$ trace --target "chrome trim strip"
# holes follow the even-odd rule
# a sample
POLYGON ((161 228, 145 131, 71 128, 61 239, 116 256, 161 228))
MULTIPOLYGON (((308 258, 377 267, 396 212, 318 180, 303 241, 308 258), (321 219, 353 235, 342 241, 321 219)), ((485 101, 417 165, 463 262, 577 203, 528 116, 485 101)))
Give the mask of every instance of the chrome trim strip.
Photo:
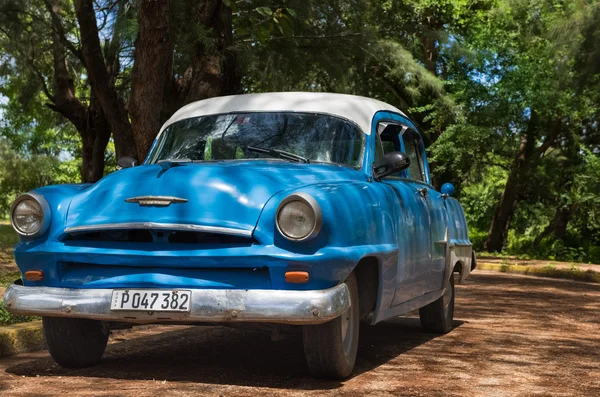
POLYGON ((347 287, 344 283, 328 289, 303 291, 291 290, 238 290, 192 289, 191 309, 189 313, 125 311, 114 311, 110 309, 113 289, 81 289, 26 286, 11 284, 4 294, 4 306, 13 314, 81 318, 139 323, 170 322, 261 322, 292 324, 320 324, 336 318, 350 307, 350 295, 347 287))
POLYGON ((138 196, 126 199, 125 198, 125 202, 132 203, 137 203, 142 206, 169 206, 170 204, 183 203, 189 202, 188 199, 171 196, 150 196, 138 196))
POLYGON ((137 229, 152 229, 167 230, 188 231, 221 234, 249 237, 252 237, 252 232, 253 231, 222 227, 187 224, 158 223, 154 222, 128 222, 124 223, 117 223, 79 226, 66 228, 63 232, 69 233, 110 230, 137 229))

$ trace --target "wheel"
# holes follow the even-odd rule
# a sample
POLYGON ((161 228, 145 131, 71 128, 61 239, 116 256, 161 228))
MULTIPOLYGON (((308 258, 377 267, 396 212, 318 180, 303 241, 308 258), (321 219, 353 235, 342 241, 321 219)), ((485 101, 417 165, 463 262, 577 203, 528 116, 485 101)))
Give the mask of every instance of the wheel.
POLYGON ((49 352, 53 359, 60 365, 67 368, 79 368, 88 367, 97 364, 101 358, 105 350, 107 344, 109 332, 104 322, 94 320, 70 318, 43 317, 43 330, 49 352))
POLYGON ((356 277, 353 272, 345 282, 349 290, 351 305, 342 315, 324 324, 303 326, 303 337, 305 357, 310 371, 314 377, 340 379, 349 376, 354 368, 358 346, 359 328, 359 317, 358 286, 356 277))
POLYGON ((451 274, 449 285, 443 296, 426 306, 419 309, 420 321, 424 331, 444 334, 449 332, 452 328, 453 317, 454 313, 454 299, 455 295, 454 280, 454 275, 451 274))

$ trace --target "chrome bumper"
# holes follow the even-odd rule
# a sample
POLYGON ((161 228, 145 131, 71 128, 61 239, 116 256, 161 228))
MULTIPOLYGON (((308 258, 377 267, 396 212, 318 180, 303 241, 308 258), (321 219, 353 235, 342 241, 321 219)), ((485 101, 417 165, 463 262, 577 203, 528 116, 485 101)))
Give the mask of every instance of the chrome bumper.
POLYGON ((6 291, 4 297, 4 305, 9 312, 24 315, 83 318, 100 320, 139 323, 168 322, 263 322, 293 324, 317 324, 326 322, 337 317, 350 307, 350 298, 347 286, 343 284, 324 290, 297 291, 285 290, 236 290, 192 289, 191 309, 189 313, 126 311, 114 311, 110 309, 113 289, 74 289, 24 286, 13 284, 6 291))

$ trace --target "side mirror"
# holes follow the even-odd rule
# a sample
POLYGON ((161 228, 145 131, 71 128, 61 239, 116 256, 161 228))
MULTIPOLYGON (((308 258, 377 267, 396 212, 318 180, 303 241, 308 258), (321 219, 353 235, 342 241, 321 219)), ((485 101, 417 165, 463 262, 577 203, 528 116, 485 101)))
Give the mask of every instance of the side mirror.
POLYGON ((447 196, 451 196, 454 194, 455 190, 455 189, 452 183, 444 183, 441 188, 441 192, 442 194, 447 196))
POLYGON ((118 160, 117 163, 117 167, 116 165, 117 170, 121 170, 121 169, 134 167, 140 164, 138 162, 136 159, 126 156, 128 157, 123 157, 118 160))
POLYGON ((410 161, 409 157, 405 153, 401 152, 393 152, 385 155, 383 159, 378 163, 373 165, 375 179, 378 180, 385 177, 401 171, 409 167, 410 161))

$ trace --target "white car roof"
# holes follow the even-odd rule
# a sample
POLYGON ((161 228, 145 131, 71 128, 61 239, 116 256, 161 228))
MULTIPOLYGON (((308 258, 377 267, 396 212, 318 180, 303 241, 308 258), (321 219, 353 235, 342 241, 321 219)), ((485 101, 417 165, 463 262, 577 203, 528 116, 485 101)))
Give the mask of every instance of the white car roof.
POLYGON ((348 119, 354 122, 362 129, 365 134, 370 134, 373 116, 379 111, 389 111, 405 116, 400 110, 386 103, 377 100, 359 96, 329 93, 303 92, 277 92, 271 93, 236 95, 211 98, 191 103, 178 110, 162 127, 160 133, 171 124, 184 119, 210 115, 247 112, 270 112, 285 111, 328 114, 348 119))

